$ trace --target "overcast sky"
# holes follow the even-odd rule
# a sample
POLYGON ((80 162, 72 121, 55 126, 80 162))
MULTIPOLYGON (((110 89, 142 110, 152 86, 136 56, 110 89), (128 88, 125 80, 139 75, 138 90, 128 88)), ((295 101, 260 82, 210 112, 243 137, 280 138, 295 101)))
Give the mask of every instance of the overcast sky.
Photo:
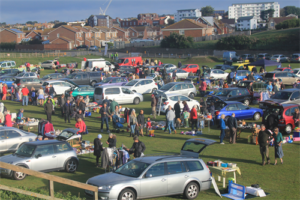
MULTIPOLYGON (((99 7, 105 8, 109 0, 0 0, 0 22, 13 23, 24 23, 28 21, 48 22, 53 20, 66 21, 74 21, 88 18, 92 14, 99 14, 99 7)), ((137 14, 143 13, 174 14, 179 9, 201 8, 208 5, 212 6, 216 10, 228 10, 228 6, 232 5, 232 3, 264 2, 270 2, 266 0, 113 0, 106 13, 107 14, 114 18, 117 17, 125 18, 130 17, 137 17, 137 14)), ((279 0, 280 7, 291 6, 289 5, 300 7, 300 0, 279 0)))

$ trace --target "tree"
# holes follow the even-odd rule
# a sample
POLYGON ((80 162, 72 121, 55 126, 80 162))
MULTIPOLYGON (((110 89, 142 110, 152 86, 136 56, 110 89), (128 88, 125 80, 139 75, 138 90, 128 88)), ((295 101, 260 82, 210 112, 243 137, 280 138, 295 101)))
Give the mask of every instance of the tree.
POLYGON ((268 19, 273 17, 274 15, 275 10, 273 9, 267 9, 269 10, 265 10, 261 11, 260 16, 261 19, 263 20, 267 20, 268 22, 268 19))
POLYGON ((201 8, 202 16, 212 16, 214 11, 214 8, 210 6, 205 6, 207 7, 203 7, 201 8))
POLYGON ((55 28, 57 28, 63 25, 67 25, 67 23, 63 22, 61 22, 56 24, 52 27, 55 28))
POLYGON ((219 39, 217 43, 216 44, 216 48, 218 49, 239 50, 250 49, 252 45, 254 42, 254 40, 248 36, 242 35, 238 35, 236 36, 232 36, 226 37, 219 39))
POLYGON ((189 48, 193 47, 194 43, 193 38, 191 37, 187 37, 183 35, 179 35, 178 33, 171 33, 170 36, 166 36, 161 42, 161 47, 164 48, 178 48, 182 49, 189 48))
POLYGON ((285 17, 286 16, 290 14, 294 14, 299 16, 297 17, 300 17, 300 8, 295 6, 287 6, 283 8, 284 10, 285 17))
POLYGON ((170 18, 169 20, 168 18, 168 25, 174 24, 176 22, 174 20, 170 18))
POLYGON ((285 17, 285 10, 286 9, 282 8, 280 10, 280 17, 285 17))
POLYGON ((33 22, 31 21, 27 21, 26 24, 33 24, 33 22))

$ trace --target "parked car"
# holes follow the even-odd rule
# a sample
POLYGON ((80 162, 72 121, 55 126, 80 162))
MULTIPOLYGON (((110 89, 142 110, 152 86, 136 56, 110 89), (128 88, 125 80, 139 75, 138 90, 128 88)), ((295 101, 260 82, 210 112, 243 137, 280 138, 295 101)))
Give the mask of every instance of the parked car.
POLYGON ((222 71, 224 70, 216 69, 212 69, 208 75, 210 79, 226 79, 229 73, 222 71))
POLYGON ((285 89, 277 92, 268 99, 259 103, 259 107, 262 109, 266 109, 270 102, 284 104, 291 103, 295 104, 299 104, 300 106, 300 89, 296 88, 293 88, 289 89, 285 89))
POLYGON ((280 78, 282 80, 283 84, 288 85, 293 85, 299 78, 298 76, 290 72, 267 72, 266 74, 265 72, 264 79, 266 81, 272 81, 272 83, 274 79, 280 78))
POLYGON ((167 63, 165 64, 163 64, 158 67, 162 69, 163 68, 165 68, 166 70, 177 69, 177 66, 173 64, 167 63))
POLYGON ((265 59, 266 60, 271 60, 271 56, 272 57, 270 54, 266 53, 259 53, 257 57, 257 60, 265 59))
POLYGON ((58 60, 46 60, 48 61, 44 61, 41 65, 41 68, 48 69, 52 69, 54 64, 56 67, 56 68, 60 68, 58 66, 58 60))
MULTIPOLYGON (((68 142, 64 141, 52 140, 44 140, 40 141, 36 141, 23 143, 17 150, 14 154, 12 154, 0 157, 0 161, 3 162, 27 168, 33 170, 42 172, 46 172, 62 170, 66 170, 67 172, 74 173, 77 169, 79 162, 76 153, 73 149, 68 142)), ((9 176, 17 180, 23 180, 26 176, 26 174, 21 172, 17 172, 7 169, 2 169, 0 172, 2 176, 3 175, 9 176)))
MULTIPOLYGON (((35 141, 37 136, 36 134, 24 131, 23 130, 12 127, 0 127, 0 151, 1 153, 12 152, 16 151, 22 144, 26 142, 35 141)), ((0 159, 1 161, 1 157, 0 159)))
POLYGON ((297 104, 284 104, 269 102, 264 111, 262 123, 266 125, 266 128, 270 128, 269 124, 276 124, 280 131, 284 131, 287 134, 291 134, 295 127, 293 116, 294 112, 295 114, 295 109, 300 109, 300 106, 297 104), (274 116, 272 117, 268 117, 272 115, 274 116), (275 117, 275 123, 273 120, 275 117))
POLYGON ((74 88, 80 87, 78 85, 71 81, 67 80, 68 81, 58 80, 51 80, 49 81, 44 81, 42 85, 42 86, 45 90, 45 87, 49 85, 53 85, 53 87, 55 91, 54 96, 59 95, 65 94, 66 89, 67 90, 70 90, 71 88, 76 89, 74 88))
POLYGON ((22 73, 17 69, 4 69, 6 70, 1 70, 0 72, 0 76, 15 76, 19 74, 20 73, 22 73))
POLYGON ((91 46, 89 49, 89 51, 98 51, 100 49, 96 46, 91 46))
POLYGON ((95 88, 89 85, 79 85, 78 87, 74 88, 70 88, 70 89, 65 91, 65 96, 68 97, 69 97, 71 93, 74 98, 78 96, 82 96, 84 97, 89 96, 90 99, 93 99, 94 95, 94 90, 95 88))
POLYGON ((12 83, 14 83, 16 79, 13 77, 0 77, 0 83, 5 84, 7 84, 7 87, 10 89, 12 85, 12 83))
POLYGON ((31 87, 34 87, 37 91, 42 85, 41 81, 37 78, 16 78, 15 80, 15 84, 18 86, 25 85, 23 86, 28 86, 26 87, 30 90, 31 87))
POLYGON ((118 70, 116 70, 120 72, 118 73, 130 72, 131 73, 135 73, 135 67, 131 66, 120 66, 118 70))
POLYGON ((39 75, 33 72, 26 72, 24 73, 25 72, 21 73, 14 77, 19 78, 39 78, 39 75))
POLYGON ((216 103, 215 104, 216 114, 215 112, 216 119, 220 120, 222 114, 226 115, 225 116, 225 122, 227 122, 228 118, 234 113, 237 120, 250 119, 254 119, 252 120, 258 121, 263 114, 263 110, 258 108, 250 107, 240 102, 234 101, 218 101, 220 102, 216 103))
POLYGON ((103 59, 89 59, 86 61, 82 61, 81 66, 81 70, 93 71, 97 69, 97 70, 100 69, 102 71, 109 71, 110 69, 115 70, 115 66, 111 63, 110 62, 103 59))
POLYGON ((282 63, 285 62, 289 62, 289 58, 287 56, 280 54, 276 54, 272 56, 271 59, 273 61, 282 63))
MULTIPOLYGON (((178 93, 173 93, 165 94, 167 93, 162 93, 158 96, 161 97, 161 101, 158 100, 156 108, 157 111, 161 110, 159 111, 162 113, 166 113, 166 111, 170 105, 173 109, 174 107, 174 105, 179 101, 186 101, 190 109, 194 108, 193 107, 193 106, 197 106, 198 111, 200 108, 200 103, 196 100, 190 98, 184 95, 182 95, 178 93)), ((183 104, 181 102, 180 106, 182 110, 183 108, 183 104)))
POLYGON ((297 68, 293 69, 293 74, 299 77, 300 77, 300 68, 297 68))
POLYGON ((212 102, 215 101, 216 97, 224 101, 235 101, 242 102, 246 105, 248 105, 251 103, 252 99, 252 97, 249 91, 245 88, 231 87, 233 88, 225 88, 221 90, 216 91, 214 95, 208 95, 207 100, 208 102, 212 102))
POLYGON ((158 87, 154 80, 148 79, 135 79, 127 83, 122 87, 127 88, 132 91, 138 93, 143 94, 148 93, 152 93, 158 89, 158 87))
POLYGON ((244 54, 240 56, 240 60, 245 61, 245 60, 249 60, 249 62, 254 62, 255 61, 255 57, 254 59, 253 55, 249 54, 244 54))
POLYGON ((167 70, 167 74, 172 77, 172 74, 174 70, 177 70, 176 74, 176 78, 179 79, 186 79, 188 77, 189 73, 190 72, 187 72, 181 69, 169 69, 171 70, 167 70))
POLYGON ((109 77, 107 78, 106 78, 100 82, 95 84, 94 83, 94 87, 100 86, 102 85, 119 86, 125 85, 128 81, 129 80, 125 77, 109 77))
POLYGON ((282 68, 277 68, 273 71, 277 71, 276 72, 278 71, 281 72, 285 71, 293 73, 293 69, 286 67, 282 68))
POLYGON ((119 58, 117 62, 118 65, 121 66, 125 65, 128 66, 128 65, 133 66, 143 65, 143 60, 141 56, 137 56, 135 57, 127 57, 119 58))
POLYGON ((211 69, 217 69, 225 71, 226 70, 231 70, 234 68, 232 66, 228 65, 216 65, 211 69))
POLYGON ((239 56, 235 53, 237 52, 231 51, 226 51, 228 52, 224 52, 223 55, 223 61, 235 61, 239 60, 239 56))
POLYGON ((179 68, 187 72, 189 72, 196 73, 199 68, 198 64, 185 64, 187 65, 183 65, 183 66, 179 68))
POLYGON ((94 95, 94 99, 96 103, 102 104, 102 102, 107 96, 109 100, 112 101, 113 99, 120 104, 128 104, 132 103, 137 105, 138 104, 143 101, 143 96, 142 94, 131 91, 130 89, 123 86, 113 86, 108 85, 104 86, 99 86, 95 88, 94 95))
MULTIPOLYGON (((194 138, 186 141, 181 150, 181 156, 156 156, 142 157, 134 159, 117 169, 115 172, 102 174, 88 179, 86 183, 100 188, 98 194, 99 199, 129 199, 131 200, 149 198, 154 198, 160 196, 168 196, 178 194, 184 194, 185 198, 183 199, 195 199, 198 195, 200 191, 208 190, 211 186, 210 171, 202 159, 199 159, 199 155, 206 147, 215 143, 216 141, 202 138, 194 138)), ((89 197, 94 196, 92 191, 84 190, 89 197)))
POLYGON ((87 50, 90 48, 86 45, 81 45, 74 48, 76 50, 87 50))
MULTIPOLYGON (((237 69, 235 78, 237 82, 241 81, 246 78, 247 78, 247 73, 250 74, 251 74, 251 72, 247 70, 238 70, 237 69)), ((263 80, 263 77, 257 74, 254 74, 254 78, 256 81, 260 81, 263 80)))
POLYGON ((164 94, 178 94, 186 96, 193 99, 196 95, 197 94, 197 90, 193 84, 192 82, 171 82, 169 83, 168 83, 163 86, 158 90, 157 91, 156 96, 158 96, 158 97, 164 94))
POLYGON ((53 74, 48 74, 44 76, 40 79, 41 81, 52 80, 57 80, 65 77, 65 75, 61 73, 51 73, 53 74))
POLYGON ((68 80, 73 82, 78 85, 89 85, 94 86, 96 83, 101 81, 101 72, 78 72, 70 74, 64 78, 60 79, 61 80, 67 81, 68 80))
POLYGON ((300 62, 300 53, 297 53, 293 54, 290 60, 292 62, 300 62))
POLYGON ((249 83, 253 83, 252 86, 254 91, 260 91, 266 89, 266 88, 268 84, 262 81, 256 82, 258 81, 252 81, 246 80, 244 81, 240 81, 237 85, 237 87, 242 88, 246 88, 251 84, 249 83))
POLYGON ((14 67, 16 66, 16 62, 14 61, 4 61, 0 62, 0 67, 1 69, 5 68, 9 68, 14 67))

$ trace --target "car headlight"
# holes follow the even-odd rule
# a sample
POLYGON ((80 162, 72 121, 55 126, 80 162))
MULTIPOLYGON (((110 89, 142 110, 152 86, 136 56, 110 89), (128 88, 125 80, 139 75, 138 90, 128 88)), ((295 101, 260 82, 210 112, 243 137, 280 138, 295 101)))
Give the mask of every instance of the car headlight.
POLYGON ((106 186, 101 186, 97 189, 107 191, 111 190, 112 186, 113 185, 104 185, 106 186))

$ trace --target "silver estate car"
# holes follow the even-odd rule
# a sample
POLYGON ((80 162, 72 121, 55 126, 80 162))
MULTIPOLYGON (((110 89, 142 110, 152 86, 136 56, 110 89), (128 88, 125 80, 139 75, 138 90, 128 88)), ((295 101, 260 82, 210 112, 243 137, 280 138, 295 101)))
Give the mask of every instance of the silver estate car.
POLYGON ((37 135, 33 133, 28 132, 12 127, 0 127, 0 153, 11 152, 13 152, 17 150, 19 146, 21 146, 23 143, 28 142, 35 141, 37 137, 37 135))
MULTIPOLYGON (((186 199, 195 199, 200 191, 208 190, 211 185, 211 178, 209 169, 201 158, 199 160, 199 153, 209 145, 210 145, 216 142, 213 140, 198 138, 187 140, 183 146, 179 156, 161 156, 143 157, 137 158, 127 163, 116 170, 116 171, 93 177, 87 180, 87 184, 97 186, 99 189, 98 195, 99 199, 120 200, 131 200, 147 198, 152 198, 160 196, 166 196, 178 194, 184 194, 186 199)), ((93 192, 87 190, 85 191, 88 196, 93 196, 93 192)))
MULTIPOLYGON (((0 161, 3 162, 23 167, 37 171, 46 172, 61 170, 65 170, 68 172, 72 173, 76 171, 79 163, 76 153, 73 149, 68 142, 64 141, 52 140, 45 140, 39 141, 30 142, 22 144, 17 151, 13 154, 8 155, 0 157, 0 161)), ((7 176, 12 177, 16 180, 23 180, 27 175, 21 172, 16 172, 6 169, 0 168, 0 174, 7 176)))
POLYGON ((183 95, 188 96, 188 97, 193 99, 197 93, 197 91, 193 83, 185 82, 172 82, 168 83, 163 86, 158 90, 157 91, 157 95, 167 94, 179 94, 183 95))

